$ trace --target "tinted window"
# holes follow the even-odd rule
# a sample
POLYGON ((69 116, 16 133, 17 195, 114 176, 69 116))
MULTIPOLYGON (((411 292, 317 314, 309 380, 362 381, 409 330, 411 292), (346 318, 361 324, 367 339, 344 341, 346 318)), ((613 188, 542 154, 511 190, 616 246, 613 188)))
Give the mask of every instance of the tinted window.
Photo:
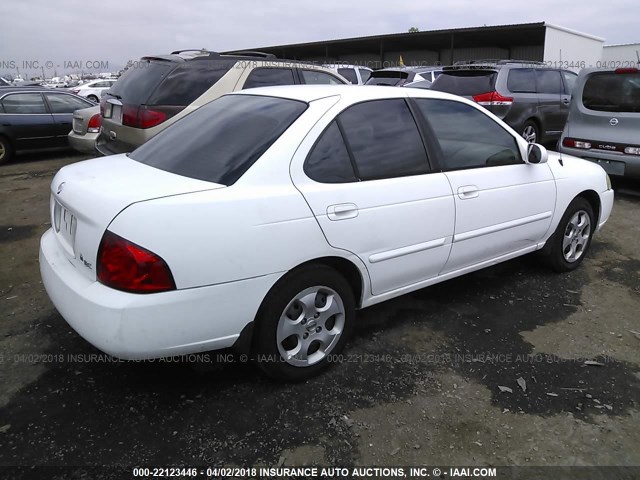
POLYGON ((516 93, 536 93, 535 75, 533 69, 511 69, 508 74, 507 87, 509 91, 516 93))
POLYGON ((190 61, 178 67, 171 71, 149 99, 148 104, 153 105, 186 106, 190 104, 197 98, 207 91, 212 86, 235 65, 236 61, 221 61, 209 62, 201 60, 202 61, 190 61))
POLYGON ((335 120, 322 134, 304 163, 304 170, 307 175, 314 180, 324 183, 341 183, 352 182, 357 180, 355 176, 349 155, 342 136, 335 120))
POLYGON ((314 70, 301 70, 303 80, 305 84, 344 84, 336 77, 327 73, 314 70))
POLYGON ((571 72, 563 71, 562 74, 564 80, 565 88, 565 93, 567 94, 571 94, 575 85, 577 78, 577 74, 571 72))
POLYGON ((72 96, 70 95, 51 93, 45 93, 48 102, 52 113, 72 113, 77 110, 86 108, 95 105, 72 96))
POLYGON ((563 89, 560 73, 559 71, 547 70, 536 70, 536 75, 537 93, 554 94, 558 94, 562 93, 563 89))
POLYGON ((481 71, 471 70, 469 71, 457 71, 443 72, 433 83, 431 89, 455 94, 463 96, 471 96, 494 91, 495 81, 497 74, 495 71, 481 71))
POLYGON ((371 75, 371 71, 370 71, 366 69, 359 69, 359 71, 361 78, 362 82, 365 83, 367 82, 371 75))
POLYGON ((419 108, 430 124, 439 142, 442 153, 443 166, 445 170, 450 170, 521 163, 520 153, 515 138, 494 121, 477 109, 465 104, 453 101, 429 99, 416 99, 419 108))
POLYGON ((357 84, 358 82, 356 73, 354 69, 352 68, 338 68, 338 73, 348 80, 349 82, 353 84, 357 84))
POLYGON ((418 130, 412 115, 404 100, 399 99, 366 102, 350 107, 338 117, 353 155, 359 178, 364 180, 420 174, 428 171, 426 153, 418 130))
POLYGON ((140 105, 146 103, 150 95, 176 64, 168 61, 156 61, 140 60, 137 65, 127 69, 114 85, 110 88, 109 93, 120 97, 123 103, 140 105))
POLYGON ((625 73, 603 72, 601 73, 594 73, 587 77, 583 91, 582 102, 585 107, 592 110, 614 112, 640 112, 640 73, 625 73))
POLYGON ((257 68, 250 73, 244 86, 244 89, 268 86, 285 85, 291 85, 295 83, 293 69, 277 68, 257 68))
POLYGON ((2 102, 5 113, 10 114, 41 114, 48 113, 42 97, 40 93, 27 93, 23 94, 13 94, 5 96, 2 102))
POLYGON ((130 154, 131 158, 142 163, 183 176, 228 185, 232 184, 245 173, 297 118, 308 107, 304 102, 268 97, 245 95, 227 95, 199 108, 154 137, 130 154))
POLYGON ((368 85, 382 85, 393 86, 400 85, 409 81, 413 78, 414 74, 412 73, 401 71, 377 71, 372 73, 366 83, 368 85))

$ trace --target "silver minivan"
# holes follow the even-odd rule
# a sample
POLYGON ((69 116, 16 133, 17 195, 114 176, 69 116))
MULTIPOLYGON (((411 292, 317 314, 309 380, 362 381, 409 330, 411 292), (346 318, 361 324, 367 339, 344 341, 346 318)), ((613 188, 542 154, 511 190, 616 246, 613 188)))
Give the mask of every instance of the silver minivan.
POLYGON ((573 92, 568 120, 563 132, 559 146, 559 151, 598 163, 611 175, 633 178, 640 178, 640 72, 639 68, 602 69, 590 68, 581 70, 573 92))

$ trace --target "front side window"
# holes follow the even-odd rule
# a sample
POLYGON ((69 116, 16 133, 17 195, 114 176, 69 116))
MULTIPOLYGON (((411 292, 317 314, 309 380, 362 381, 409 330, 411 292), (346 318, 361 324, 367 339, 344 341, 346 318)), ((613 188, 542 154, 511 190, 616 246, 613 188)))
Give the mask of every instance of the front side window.
POLYGON ((295 84, 293 69, 287 68, 255 68, 249 75, 244 85, 244 89, 270 86, 285 85, 291 85, 295 84))
POLYGON ((517 164, 522 163, 518 145, 514 137, 497 123, 479 110, 463 103, 449 100, 425 99, 416 99, 419 109, 431 126, 439 143, 442 154, 443 170, 454 170, 483 167, 517 164))
POLYGON ((70 95, 55 93, 45 93, 48 102, 52 113, 62 114, 71 113, 75 111, 93 106, 93 104, 70 95))
POLYGON ((333 121, 327 129, 322 134, 304 163, 304 170, 307 176, 316 181, 322 183, 345 183, 357 181, 345 143, 336 121, 333 121))
POLYGON ((307 103, 297 101, 272 97, 249 95, 227 95, 202 106, 163 131, 132 152, 129 157, 137 161, 178 175, 225 185, 232 185, 248 170, 307 108, 307 103))
POLYGON ((13 94, 5 96, 2 101, 5 114, 44 114, 48 113, 42 97, 40 93, 24 93, 20 94, 13 94))
POLYGON ((351 150, 355 164, 357 177, 366 180, 422 174, 429 171, 427 155, 414 119, 404 99, 390 99, 365 102, 350 107, 338 116, 348 145, 351 150))
POLYGON ((537 92, 543 94, 561 94, 563 90, 563 87, 561 79, 560 72, 556 70, 536 70, 536 78, 537 92))
POLYGON ((327 73, 314 70, 301 70, 303 80, 305 84, 341 84, 344 83, 340 81, 335 77, 327 73))

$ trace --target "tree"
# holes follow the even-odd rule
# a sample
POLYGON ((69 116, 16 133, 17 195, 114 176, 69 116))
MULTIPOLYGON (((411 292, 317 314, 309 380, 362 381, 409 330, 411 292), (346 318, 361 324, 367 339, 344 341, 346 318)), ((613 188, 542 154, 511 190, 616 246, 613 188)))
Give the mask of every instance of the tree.
POLYGON ((420 31, 418 27, 410 27, 408 30, 409 33, 416 33, 420 31))

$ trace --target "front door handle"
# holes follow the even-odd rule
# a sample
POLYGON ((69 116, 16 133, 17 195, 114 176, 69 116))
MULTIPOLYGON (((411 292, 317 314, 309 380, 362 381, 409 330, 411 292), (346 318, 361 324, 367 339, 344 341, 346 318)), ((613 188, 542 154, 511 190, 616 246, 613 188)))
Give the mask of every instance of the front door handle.
POLYGON ((475 198, 479 196, 479 190, 477 186, 473 185, 468 185, 466 186, 462 186, 458 188, 457 192, 460 199, 468 199, 475 198))
POLYGON ((343 204, 332 205, 327 208, 327 215, 329 219, 334 221, 347 219, 354 218, 358 216, 358 209, 356 205, 352 203, 347 203, 343 204))

